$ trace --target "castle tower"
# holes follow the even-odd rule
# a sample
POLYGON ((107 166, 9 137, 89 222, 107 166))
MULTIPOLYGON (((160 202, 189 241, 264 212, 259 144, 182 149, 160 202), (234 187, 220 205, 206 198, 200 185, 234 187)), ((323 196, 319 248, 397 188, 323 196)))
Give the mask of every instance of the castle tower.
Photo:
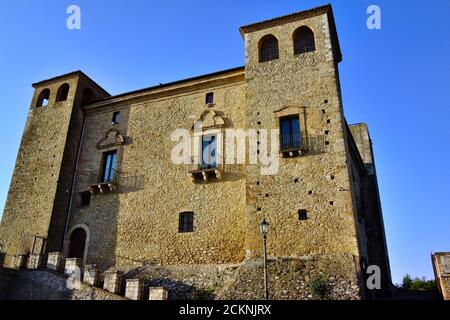
POLYGON ((71 198, 73 173, 77 162, 78 148, 82 132, 84 117, 81 105, 110 95, 81 72, 78 71, 33 84, 35 90, 32 100, 17 159, 0 228, 0 247, 10 258, 12 255, 34 253, 39 254, 47 252, 61 251, 66 221, 67 212, 71 198))
POLYGON ((359 260, 367 255, 364 226, 357 221, 355 184, 351 178, 352 170, 356 172, 358 164, 351 156, 349 132, 343 113, 338 72, 338 64, 342 59, 331 6, 325 6, 243 27, 241 31, 245 42, 246 64, 246 112, 247 126, 258 130, 279 129, 280 135, 279 172, 273 175, 262 175, 260 167, 248 166, 247 172, 246 245, 247 258, 261 255, 262 248, 258 225, 263 219, 267 219, 271 226, 267 244, 268 256, 280 258, 307 257, 316 260, 325 267, 325 272, 351 281, 357 286, 361 276, 359 260))

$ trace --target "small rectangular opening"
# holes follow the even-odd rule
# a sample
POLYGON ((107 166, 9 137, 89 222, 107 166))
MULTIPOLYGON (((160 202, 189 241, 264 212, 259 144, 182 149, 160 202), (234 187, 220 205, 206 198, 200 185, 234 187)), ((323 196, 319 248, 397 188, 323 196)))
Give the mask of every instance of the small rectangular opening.
POLYGON ((298 211, 299 219, 300 221, 304 221, 308 219, 307 216, 307 210, 303 209, 301 209, 298 211))
POLYGON ((206 96, 206 104, 213 104, 214 102, 214 93, 210 92, 211 93, 207 93, 206 96))
POLYGON ((120 121, 120 112, 118 111, 116 112, 114 112, 113 115, 112 120, 112 124, 118 124, 120 121))
POLYGON ((193 221, 194 213, 192 212, 183 212, 179 214, 179 233, 184 233, 193 232, 193 221))
POLYGON ((85 207, 90 205, 91 197, 91 192, 87 191, 80 193, 80 206, 85 207))

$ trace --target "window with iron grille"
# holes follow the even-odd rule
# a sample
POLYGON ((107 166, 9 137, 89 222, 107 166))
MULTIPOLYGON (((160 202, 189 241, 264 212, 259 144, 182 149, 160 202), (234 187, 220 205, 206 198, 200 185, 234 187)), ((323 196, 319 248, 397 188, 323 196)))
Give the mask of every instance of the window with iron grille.
POLYGON ((304 53, 311 52, 316 50, 315 45, 315 43, 314 34, 312 30, 305 26, 301 27, 295 31, 294 36, 294 54, 296 55, 304 53))
POLYGON ((302 148, 302 141, 300 125, 299 117, 297 114, 296 116, 292 116, 280 118, 280 145, 281 151, 293 150, 297 150, 302 148))
POLYGON ((298 211, 299 216, 299 220, 302 221, 307 220, 307 211, 306 209, 302 209, 298 211))
POLYGON ((266 35, 261 39, 260 44, 260 62, 264 62, 277 59, 279 58, 279 54, 278 41, 273 35, 266 35))
POLYGON ((179 216, 179 231, 180 233, 184 233, 193 232, 194 230, 193 223, 194 213, 192 212, 181 212, 179 216))

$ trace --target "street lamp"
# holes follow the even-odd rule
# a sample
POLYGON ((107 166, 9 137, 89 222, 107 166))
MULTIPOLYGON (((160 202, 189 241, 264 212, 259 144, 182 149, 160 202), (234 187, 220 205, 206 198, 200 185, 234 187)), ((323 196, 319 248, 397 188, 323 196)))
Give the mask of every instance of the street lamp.
POLYGON ((266 245, 267 235, 269 231, 269 225, 270 227, 269 221, 268 223, 264 218, 260 225, 260 231, 262 236, 263 236, 264 266, 264 296, 265 300, 268 300, 268 295, 269 297, 268 290, 268 285, 267 264, 267 249, 266 245))

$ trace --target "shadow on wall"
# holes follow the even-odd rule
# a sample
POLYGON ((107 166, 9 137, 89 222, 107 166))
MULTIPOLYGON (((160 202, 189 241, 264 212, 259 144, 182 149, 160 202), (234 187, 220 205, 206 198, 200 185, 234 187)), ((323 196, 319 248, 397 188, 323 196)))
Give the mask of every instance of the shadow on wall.
MULTIPOLYGON (((70 216, 68 232, 65 239, 65 255, 69 258, 82 258, 84 264, 97 264, 99 270, 104 271, 116 265, 116 255, 120 201, 119 195, 124 193, 135 192, 142 188, 142 176, 128 174, 122 171, 125 153, 125 149, 132 143, 132 138, 126 136, 127 132, 129 115, 129 108, 120 108, 120 122, 111 122, 107 119, 105 124, 90 122, 88 118, 76 175, 76 187, 70 216), (110 138, 107 132, 117 132, 117 136, 113 135, 112 138, 121 138, 111 144, 108 140, 103 146, 100 142, 110 138), (81 194, 90 192, 88 204, 83 206, 81 194), (85 242, 76 235, 83 229, 86 234, 85 242), (114 153, 114 158, 107 158, 114 153), (74 240, 79 243, 74 244, 74 240)), ((113 117, 113 112, 101 116, 113 117)), ((87 92, 87 101, 91 101, 87 92)))

